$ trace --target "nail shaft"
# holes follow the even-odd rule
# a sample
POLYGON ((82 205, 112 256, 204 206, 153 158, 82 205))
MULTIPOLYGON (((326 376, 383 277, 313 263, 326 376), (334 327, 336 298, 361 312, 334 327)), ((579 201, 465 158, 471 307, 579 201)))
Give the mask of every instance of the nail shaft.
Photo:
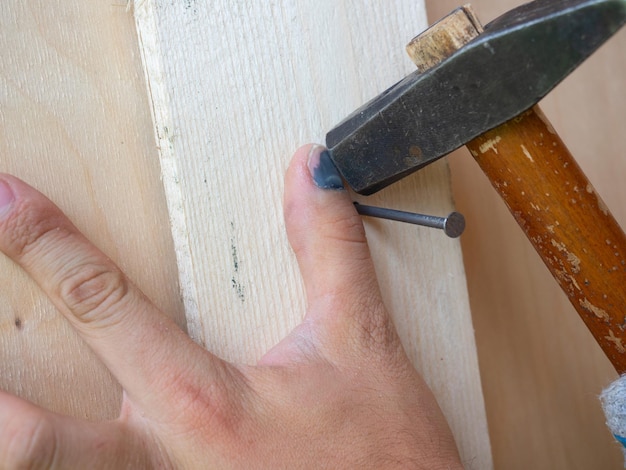
POLYGON ((450 213, 447 217, 440 217, 397 210, 379 207, 364 205, 355 202, 355 206, 359 215, 386 219, 439 229, 443 230, 446 235, 452 238, 460 237, 465 227, 465 220, 462 214, 455 212, 450 213))

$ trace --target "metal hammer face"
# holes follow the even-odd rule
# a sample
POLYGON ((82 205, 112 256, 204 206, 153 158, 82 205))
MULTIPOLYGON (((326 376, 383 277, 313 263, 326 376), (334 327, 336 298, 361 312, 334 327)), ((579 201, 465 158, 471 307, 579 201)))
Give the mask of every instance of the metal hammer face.
POLYGON ((484 33, 437 66, 423 73, 415 72, 357 110, 327 134, 326 143, 335 164, 350 187, 360 194, 371 194, 440 158, 478 136, 514 118, 534 105, 626 23, 626 0, 538 0, 510 11, 486 26, 484 33))

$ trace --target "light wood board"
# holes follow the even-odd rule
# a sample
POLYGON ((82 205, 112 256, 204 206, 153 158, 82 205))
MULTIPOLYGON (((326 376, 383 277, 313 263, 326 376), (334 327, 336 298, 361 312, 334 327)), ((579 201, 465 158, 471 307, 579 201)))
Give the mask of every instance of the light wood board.
MULTIPOLYGON (((509 213, 471 156, 463 149, 451 157, 454 193, 458 208, 468 219, 468 227, 462 241, 495 465, 499 469, 623 469, 623 458, 619 448, 607 429, 597 396, 616 376, 614 370, 509 213)), ((540 105, 622 227, 626 227, 626 186, 622 183, 626 170, 626 94, 623 89, 626 79, 626 31, 622 31, 547 97, 540 105)), ((508 10, 525 2, 521 0, 474 0, 472 4, 484 24, 508 10)), ((457 0, 426 0, 429 17, 433 22, 458 6, 457 0)))
MULTIPOLYGON (((178 292, 176 267, 159 169, 133 19, 122 1, 3 0, 0 4, 0 171, 11 173, 25 180, 45 193, 69 215, 81 230, 119 264, 158 305, 184 325, 183 309, 178 292)), ((111 376, 33 283, 17 266, 0 255, 0 388, 18 394, 50 409, 90 419, 116 417, 120 403, 120 389, 111 376)))
MULTIPOLYGON (((425 27, 424 3, 408 0, 393 2, 319 1, 191 1, 142 0, 135 3, 135 13, 153 113, 190 334, 209 349, 227 359, 252 363, 300 322, 304 309, 304 295, 295 260, 286 240, 282 217, 283 176, 293 150, 309 141, 323 142, 324 133, 359 105, 414 69, 403 48, 408 41, 425 27)), ((409 355, 435 392, 453 430, 467 468, 490 469, 491 460, 459 241, 447 239, 441 232, 382 221, 366 221, 367 231, 385 298, 409 355)), ((452 210, 448 166, 441 162, 369 200, 396 208, 444 215, 452 210)))

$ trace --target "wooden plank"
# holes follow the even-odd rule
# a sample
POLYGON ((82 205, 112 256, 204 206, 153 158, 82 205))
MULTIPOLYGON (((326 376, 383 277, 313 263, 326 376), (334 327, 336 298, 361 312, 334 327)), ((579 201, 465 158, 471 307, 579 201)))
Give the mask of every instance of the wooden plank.
MULTIPOLYGON (((39 0, 2 0, 0 6, 0 170, 21 177, 47 194, 70 215, 80 229, 122 267, 154 301, 183 324, 182 306, 177 290, 177 274, 155 147, 133 20, 122 2, 39 0)), ((18 394, 50 409, 89 419, 110 418, 118 415, 120 391, 112 377, 25 274, 5 258, 0 256, 0 388, 18 394)))
MULTIPOLYGON (((556 469, 622 468, 623 456, 606 428, 597 395, 615 376, 614 370, 531 246, 486 178, 469 154, 464 149, 451 157, 454 192, 459 209, 467 216, 468 226, 462 242, 490 431, 496 468, 517 469, 556 469)), ((621 89, 626 75, 625 34, 623 30, 542 102, 541 107, 618 221, 626 227, 625 188, 620 179, 626 170, 624 152, 626 137, 622 130, 626 117, 626 96, 621 89)), ((521 0, 473 0, 472 4, 483 22, 487 22, 504 12, 525 2, 521 0)), ((433 22, 459 5, 456 0, 426 0, 429 16, 433 22)))
MULTIPOLYGON (((304 311, 304 297, 298 270, 284 234, 282 211, 283 174, 295 147, 308 141, 323 141, 325 131, 362 103, 412 70, 403 45, 425 26, 423 3, 405 0, 392 3, 315 1, 295 2, 173 2, 162 0, 136 2, 136 19, 153 112, 190 333, 211 350, 228 359, 251 363, 298 324, 304 311)), ((386 221, 368 220, 366 226, 384 296, 410 357, 432 387, 452 427, 467 468, 491 468, 491 463, 460 246, 437 231, 405 226, 386 221)), ((441 162, 367 201, 442 215, 452 210, 447 163, 441 162)))

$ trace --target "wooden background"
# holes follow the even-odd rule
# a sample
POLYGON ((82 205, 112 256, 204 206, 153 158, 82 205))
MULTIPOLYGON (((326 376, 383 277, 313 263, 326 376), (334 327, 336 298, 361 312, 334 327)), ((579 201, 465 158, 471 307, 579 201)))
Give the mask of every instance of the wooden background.
MULTIPOLYGON (((450 159, 457 208, 466 216, 469 224, 462 242, 495 467, 499 469, 623 469, 621 451, 606 428, 597 394, 616 377, 614 370, 508 211, 468 152, 464 149, 455 153, 450 159)), ((623 30, 546 98, 540 105, 622 227, 626 226, 626 186, 623 181, 626 170, 626 92, 626 31, 623 30)), ((472 4, 483 24, 525 1, 520 0, 473 0, 472 4)), ((433 22, 459 5, 456 0, 427 0, 428 19, 433 22)))
MULTIPOLYGON (((176 267, 151 120, 132 15, 127 12, 125 3, 112 1, 38 1, 4 0, 0 3, 0 171, 15 174, 44 192, 63 209, 83 232, 129 274, 155 303, 184 326, 184 313, 178 291, 176 267)), ((6 258, 0 256, 0 387, 54 410, 90 419, 117 417, 120 400, 120 389, 108 372, 26 275, 6 258)))
MULTIPOLYGON (((125 270, 157 304, 184 326, 185 320, 165 200, 133 18, 126 11, 126 1, 3 0, 0 4, 0 171, 14 173, 44 191, 71 216, 78 226, 125 270)), ((457 205, 468 217, 469 227, 462 239, 495 465, 501 469, 622 468, 620 453, 604 426, 597 399, 600 389, 614 379, 613 371, 469 155, 460 152, 451 158, 457 205)), ((92 419, 115 416, 119 402, 119 390, 114 381, 27 278, 11 263, 0 257, 0 387, 58 411, 92 419)), ((622 88, 626 78, 625 31, 617 37, 555 91, 542 106, 620 223, 626 226, 625 188, 620 179, 626 170, 625 95, 622 88)), ((521 2, 513 0, 475 0, 473 4, 484 22, 521 2)), ((430 18, 434 21, 460 4, 452 0, 426 0, 430 18)))
MULTIPOLYGON (((94 242, 125 270, 156 304, 189 329, 194 338, 224 357, 251 363, 301 320, 304 305, 300 279, 283 231, 281 208, 283 174, 294 148, 307 141, 321 141, 325 131, 355 107, 414 68, 403 51, 404 42, 426 25, 424 3, 404 0, 391 8, 377 2, 238 2, 137 2, 139 36, 125 2, 8 1, 0 3, 0 100, 1 170, 18 175, 50 196, 94 242), (139 53, 154 58, 145 83, 139 53), (211 119, 194 121, 203 112, 210 112, 211 119), (328 35, 327 17, 337 22, 328 35), (139 16, 150 7, 154 16, 139 16), (159 19, 169 26, 148 22, 159 19)), ((410 356, 436 392, 469 468, 491 468, 491 458, 460 244, 435 231, 371 220, 367 225, 384 291, 410 356), (406 253, 412 253, 419 262, 407 261, 406 253)), ((30 280, 9 261, 0 258, 0 387, 53 410, 89 419, 114 417, 119 407, 120 390, 117 384, 30 280)), ((424 211, 446 214, 453 208, 448 167, 443 161, 385 194, 389 203, 398 207, 419 199, 424 211)))
MULTIPOLYGON (((283 174, 297 145, 310 141, 323 142, 325 132, 357 107, 415 69, 404 52, 405 43, 426 25, 424 2, 403 0, 387 3, 376 1, 299 0, 274 3, 254 0, 178 3, 167 0, 144 0, 134 9, 158 140, 166 198, 169 205, 189 333, 199 342, 224 358, 252 363, 301 321, 305 302, 298 268, 287 242, 282 217, 283 174)), ((365 225, 382 293, 410 359, 432 388, 447 419, 468 468, 490 468, 491 458, 460 244, 437 231, 393 222, 367 219, 365 225)), ((445 215, 453 209, 448 164, 439 162, 369 199, 370 203, 445 215)))

